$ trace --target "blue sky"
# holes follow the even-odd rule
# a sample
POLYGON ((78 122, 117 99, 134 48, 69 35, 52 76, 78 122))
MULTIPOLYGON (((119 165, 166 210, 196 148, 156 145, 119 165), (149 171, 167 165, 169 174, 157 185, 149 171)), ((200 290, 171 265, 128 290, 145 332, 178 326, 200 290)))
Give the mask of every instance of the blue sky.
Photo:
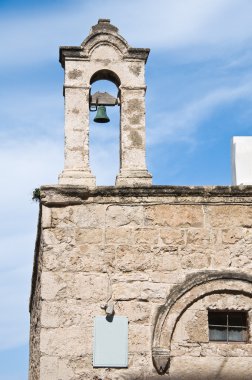
MULTIPOLYGON (((110 18, 132 47, 150 47, 151 51, 146 68, 146 80, 148 88, 146 96, 147 163, 155 184, 184 185, 227 185, 231 183, 230 156, 231 137, 235 135, 251 135, 252 117, 252 0, 105 0, 16 1, 0 0, 0 36, 1 41, 0 78, 1 82, 0 131, 0 170, 2 178, 1 211, 0 289, 1 301, 0 326, 0 380, 21 380, 27 378, 28 349, 28 303, 38 209, 38 205, 31 201, 33 189, 43 184, 55 184, 63 166, 63 132, 64 128, 62 87, 63 83, 63 71, 58 62, 58 46, 63 45, 79 45, 87 35, 91 27, 100 18, 110 18)), ((91 164, 99 185, 113 184, 118 168, 118 117, 116 110, 108 109, 111 122, 108 127, 91 125, 91 164)))

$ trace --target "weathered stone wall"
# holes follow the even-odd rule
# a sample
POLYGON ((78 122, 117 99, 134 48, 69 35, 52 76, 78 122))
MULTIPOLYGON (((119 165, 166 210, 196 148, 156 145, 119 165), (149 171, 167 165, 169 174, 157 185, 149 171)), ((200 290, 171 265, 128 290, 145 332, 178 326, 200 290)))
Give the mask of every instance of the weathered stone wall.
POLYGON ((31 380, 126 379, 149 379, 160 378, 152 363, 152 350, 157 334, 161 336, 159 343, 169 351, 170 363, 163 378, 176 379, 251 379, 252 349, 251 343, 229 344, 208 342, 207 308, 248 310, 251 318, 251 280, 248 276, 252 271, 252 188, 225 187, 209 188, 157 187, 132 189, 100 188, 93 190, 63 186, 41 188, 42 216, 41 245, 37 252, 37 258, 42 264, 32 291, 32 326, 34 322, 34 315, 41 309, 41 330, 39 339, 31 341, 31 352, 40 351, 40 376, 31 374, 31 380), (129 317, 129 365, 127 369, 104 369, 92 367, 93 322, 96 315, 105 315, 100 305, 106 303, 110 299, 115 302, 115 314, 129 317), (189 286, 188 277, 206 276, 217 273, 213 282, 201 281, 189 286), (182 289, 188 288, 173 304, 168 300, 176 294, 176 288, 181 284, 182 289), (171 305, 170 312, 166 315, 167 305, 171 305), (163 322, 157 319, 164 312, 163 322), (41 284, 41 296, 38 290, 41 284))

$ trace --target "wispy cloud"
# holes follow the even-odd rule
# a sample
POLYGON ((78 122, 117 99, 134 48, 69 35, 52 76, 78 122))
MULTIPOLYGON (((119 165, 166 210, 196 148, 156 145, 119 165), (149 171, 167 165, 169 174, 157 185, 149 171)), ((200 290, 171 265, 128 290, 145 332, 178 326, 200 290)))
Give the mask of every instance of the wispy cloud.
POLYGON ((114 0, 103 1, 98 0, 94 2, 75 1, 72 6, 53 10, 49 9, 42 12, 12 14, 8 15, 3 13, 0 19, 0 27, 1 43, 4 48, 4 59, 0 61, 1 66, 15 66, 17 62, 21 65, 34 64, 58 58, 58 45, 80 44, 80 38, 84 38, 87 34, 91 25, 96 23, 98 17, 108 17, 119 27, 121 32, 132 46, 148 46, 152 48, 174 49, 198 46, 198 53, 201 48, 208 51, 209 56, 221 48, 222 55, 224 47, 233 50, 246 42, 248 43, 252 35, 252 4, 250 0, 193 0, 145 0, 121 2, 114 0), (141 24, 141 33, 136 33, 139 28, 141 24))
POLYGON ((60 147, 51 141, 38 139, 31 142, 9 141, 0 151, 0 166, 2 185, 0 205, 1 209, 0 222, 1 226, 0 239, 0 295, 2 304, 0 316, 0 350, 16 346, 28 341, 28 305, 35 238, 38 208, 31 200, 33 189, 43 183, 55 183, 59 170, 62 166, 62 153, 60 147))
POLYGON ((152 127, 149 132, 148 143, 152 145, 166 142, 167 143, 173 143, 177 141, 186 141, 193 144, 196 137, 195 134, 197 130, 203 123, 209 117, 218 109, 226 104, 231 104, 236 101, 243 99, 249 100, 252 102, 252 81, 233 87, 227 87, 216 89, 201 97, 188 103, 183 107, 171 112, 164 111, 156 114, 155 117, 156 123, 152 125, 152 127))
POLYGON ((64 100, 60 93, 48 91, 41 91, 38 87, 30 91, 17 89, 19 90, 13 92, 6 90, 3 95, 3 87, 1 92, 2 98, 0 113, 0 147, 3 143, 4 138, 4 145, 17 144, 16 139, 23 139, 25 143, 34 138, 34 136, 57 136, 61 133, 63 137, 64 110, 64 100))
MULTIPOLYGON (((28 324, 29 316, 28 312, 29 292, 30 281, 27 281, 27 278, 30 278, 31 268, 30 266, 20 266, 13 270, 2 272, 0 279, 0 293, 2 305, 0 319, 0 350, 18 346, 24 344, 28 339, 28 324)), ((25 254, 21 250, 20 254, 25 254)), ((29 250, 30 244, 27 247, 29 250)), ((17 247, 16 246, 18 252, 18 245, 17 247)))

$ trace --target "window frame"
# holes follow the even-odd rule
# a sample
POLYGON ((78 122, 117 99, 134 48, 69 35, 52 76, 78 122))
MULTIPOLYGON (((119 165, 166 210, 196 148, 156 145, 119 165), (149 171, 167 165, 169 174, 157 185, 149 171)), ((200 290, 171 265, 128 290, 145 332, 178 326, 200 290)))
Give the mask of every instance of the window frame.
POLYGON ((248 310, 235 310, 231 309, 227 310, 215 309, 208 309, 208 335, 209 343, 216 343, 233 344, 231 343, 237 344, 237 343, 241 344, 245 344, 249 343, 249 315, 248 310), (210 331, 211 327, 214 328, 225 328, 226 334, 226 340, 210 339, 210 331), (239 314, 244 314, 246 325, 240 326, 241 325, 234 326, 230 324, 229 325, 229 320, 230 314, 234 314, 235 313, 239 314), (213 324, 209 322, 209 313, 221 313, 226 314, 226 324, 213 324), (237 329, 240 331, 245 331, 246 335, 246 339, 244 340, 230 340, 229 337, 229 329, 233 328, 231 329, 237 329))

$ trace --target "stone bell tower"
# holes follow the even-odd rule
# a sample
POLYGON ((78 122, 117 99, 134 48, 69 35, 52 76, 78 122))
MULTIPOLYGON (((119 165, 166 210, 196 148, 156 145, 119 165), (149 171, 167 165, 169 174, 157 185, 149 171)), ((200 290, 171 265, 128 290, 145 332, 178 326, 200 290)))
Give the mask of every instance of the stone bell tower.
POLYGON ((131 48, 125 40, 118 33, 118 29, 110 24, 110 20, 100 19, 97 25, 93 26, 89 35, 80 46, 74 47, 65 46, 60 48, 60 61, 65 71, 64 93, 65 99, 65 163, 63 172, 59 177, 59 184, 80 185, 94 188, 96 183, 95 178, 91 172, 89 162, 89 111, 91 98, 90 91, 92 84, 96 81, 103 79, 112 81, 118 88, 118 102, 120 109, 120 171, 116 179, 116 186, 132 186, 151 185, 151 176, 146 169, 145 146, 145 94, 146 90, 145 77, 145 65, 150 49, 131 48))
MULTIPOLYGON (((65 71, 64 93, 65 99, 65 164, 57 185, 47 185, 40 188, 40 207, 30 301, 30 359, 29 380, 155 380, 159 379, 180 380, 251 380, 252 352, 252 186, 211 186, 207 187, 165 186, 153 186, 145 162, 145 87, 144 71, 149 49, 130 48, 109 20, 99 20, 80 47, 60 47, 60 61, 65 71), (115 186, 97 186, 89 165, 89 109, 106 106, 120 107, 120 167, 115 186), (104 93, 90 91, 93 83, 101 79, 108 79, 118 87, 118 94, 116 98, 104 93)), ((98 121, 106 121, 106 117, 97 117, 98 121)))

